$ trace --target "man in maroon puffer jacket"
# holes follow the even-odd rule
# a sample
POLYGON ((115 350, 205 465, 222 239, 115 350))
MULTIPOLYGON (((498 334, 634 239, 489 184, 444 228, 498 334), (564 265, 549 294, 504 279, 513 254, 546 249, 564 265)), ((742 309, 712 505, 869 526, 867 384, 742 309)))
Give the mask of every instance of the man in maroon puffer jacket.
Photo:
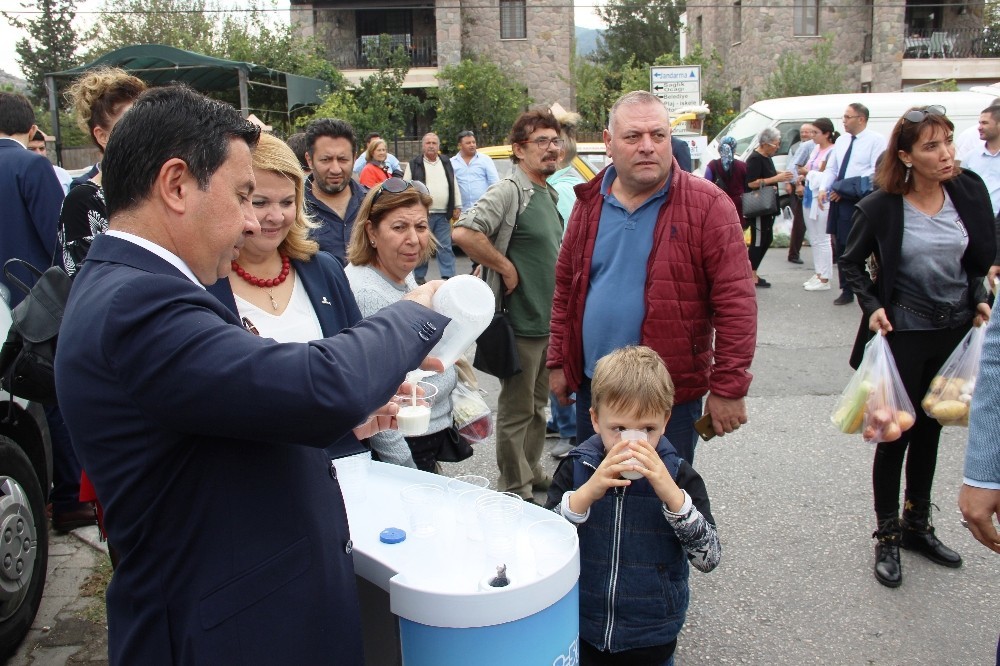
POLYGON ((730 198, 711 183, 681 171, 671 153, 669 114, 658 98, 640 90, 623 95, 612 107, 604 140, 613 163, 588 183, 576 186, 577 202, 569 222, 557 264, 550 341, 546 364, 550 371, 550 387, 564 405, 576 391, 579 442, 593 433, 590 417, 590 379, 597 360, 614 349, 631 344, 649 345, 662 356, 676 385, 676 403, 665 434, 683 458, 692 463, 696 438, 694 423, 703 413, 702 398, 708 393, 703 412, 711 415, 716 435, 731 432, 747 421, 745 399, 752 377, 749 371, 755 350, 757 313, 756 297, 739 217, 730 198))

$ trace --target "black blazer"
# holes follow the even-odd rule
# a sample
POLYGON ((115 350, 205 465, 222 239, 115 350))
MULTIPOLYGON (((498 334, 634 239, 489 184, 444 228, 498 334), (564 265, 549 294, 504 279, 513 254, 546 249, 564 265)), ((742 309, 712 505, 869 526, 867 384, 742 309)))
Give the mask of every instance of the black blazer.
POLYGON ((393 304, 339 335, 303 344, 282 344, 250 334, 220 299, 200 288, 165 260, 123 239, 100 234, 75 279, 61 329, 56 374, 59 401, 76 450, 105 507, 106 528, 122 559, 108 590, 109 660, 111 664, 263 664, 362 663, 362 645, 349 528, 336 474, 323 447, 341 437, 392 396, 407 371, 416 367, 440 338, 448 319, 409 301, 393 304))
MULTIPOLYGON (((888 304, 895 286, 903 238, 903 196, 877 190, 857 203, 845 251, 839 260, 839 265, 849 285, 857 296, 863 312, 863 316, 851 357, 852 366, 857 367, 865 345, 872 335, 868 328, 868 321, 872 313, 888 304), (866 270, 866 261, 873 253, 878 263, 878 280, 874 283, 866 270)), ((966 169, 944 185, 969 235, 969 243, 961 261, 969 281, 969 307, 974 310, 977 304, 987 300, 987 294, 982 285, 982 280, 992 264, 996 251, 996 237, 995 224, 988 192, 980 177, 966 169)))

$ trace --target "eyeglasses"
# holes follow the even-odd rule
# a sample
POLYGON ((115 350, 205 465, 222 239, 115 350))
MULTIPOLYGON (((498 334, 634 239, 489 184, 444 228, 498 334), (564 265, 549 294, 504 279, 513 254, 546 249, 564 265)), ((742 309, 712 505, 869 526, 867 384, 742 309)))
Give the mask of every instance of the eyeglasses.
POLYGON ((457 137, 460 140, 467 137, 471 137, 475 138, 475 136, 474 132, 467 130, 458 133, 457 137))
POLYGON ((542 150, 546 149, 551 145, 558 149, 561 148, 564 142, 561 138, 557 137, 547 138, 549 137, 542 137, 532 140, 519 141, 518 143, 524 145, 532 143, 542 150))
POLYGON ((426 186, 422 182, 415 180, 407 180, 397 177, 392 177, 381 183, 372 200, 372 205, 374 205, 383 192, 389 192, 395 194, 399 194, 404 192, 411 187, 419 193, 425 195, 429 195, 429 191, 426 186))
POLYGON ((850 120, 862 117, 859 115, 849 115, 845 114, 843 117, 844 120, 850 120))
POLYGON ((937 115, 942 116, 946 115, 946 108, 940 105, 931 105, 918 109, 913 109, 905 113, 902 118, 907 121, 914 123, 918 123, 924 120, 929 115, 937 115))

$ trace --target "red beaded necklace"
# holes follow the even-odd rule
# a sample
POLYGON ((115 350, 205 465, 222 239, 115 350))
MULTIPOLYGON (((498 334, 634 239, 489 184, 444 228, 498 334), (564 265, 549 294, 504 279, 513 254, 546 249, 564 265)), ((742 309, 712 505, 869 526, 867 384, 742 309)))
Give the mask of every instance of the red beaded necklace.
POLYGON ((283 283, 288 277, 290 270, 290 259, 285 255, 281 255, 282 267, 278 276, 274 278, 259 278, 249 273, 238 264, 234 259, 231 264, 231 268, 237 275, 250 284, 263 289, 267 289, 267 292, 274 310, 278 310, 278 304, 269 290, 283 283))

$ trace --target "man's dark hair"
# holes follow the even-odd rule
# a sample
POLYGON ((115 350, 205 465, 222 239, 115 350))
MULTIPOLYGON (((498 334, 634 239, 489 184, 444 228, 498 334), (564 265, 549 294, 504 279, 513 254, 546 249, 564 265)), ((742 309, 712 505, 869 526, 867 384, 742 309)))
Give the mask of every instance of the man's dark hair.
POLYGON ((30 138, 29 136, 29 141, 46 141, 45 136, 41 130, 36 130, 34 134, 30 138))
POLYGON ((343 120, 330 118, 322 118, 313 121, 308 125, 305 132, 309 156, 314 154, 315 143, 318 138, 324 137, 345 139, 350 142, 352 155, 357 151, 357 140, 353 127, 347 122, 343 120))
POLYGON ((231 105, 207 98, 182 84, 150 89, 140 96, 130 111, 122 116, 110 138, 102 161, 103 185, 108 215, 134 208, 147 199, 162 167, 169 159, 182 159, 202 190, 206 190, 213 175, 227 159, 230 140, 244 140, 252 150, 256 146, 260 133, 260 128, 249 122, 231 105))
POLYGON ((286 143, 292 150, 304 171, 308 172, 310 168, 305 156, 308 149, 306 134, 302 131, 291 135, 286 139, 286 143))
POLYGON ((22 93, 0 92, 0 133, 8 135, 24 134, 28 132, 35 123, 34 111, 29 100, 22 93))
MULTIPOLYGON (((508 140, 512 147, 516 144, 526 142, 532 133, 540 129, 553 129, 558 135, 561 131, 561 126, 549 108, 544 109, 533 109, 522 113, 516 120, 511 130, 508 140)), ((516 164, 519 162, 519 158, 512 152, 511 160, 516 164)))
POLYGON ((990 106, 984 109, 981 113, 989 113, 994 121, 1000 123, 1000 104, 991 104, 990 106))
POLYGON ((869 119, 870 115, 869 109, 864 105, 860 103, 850 103, 848 106, 865 119, 866 123, 869 119))

